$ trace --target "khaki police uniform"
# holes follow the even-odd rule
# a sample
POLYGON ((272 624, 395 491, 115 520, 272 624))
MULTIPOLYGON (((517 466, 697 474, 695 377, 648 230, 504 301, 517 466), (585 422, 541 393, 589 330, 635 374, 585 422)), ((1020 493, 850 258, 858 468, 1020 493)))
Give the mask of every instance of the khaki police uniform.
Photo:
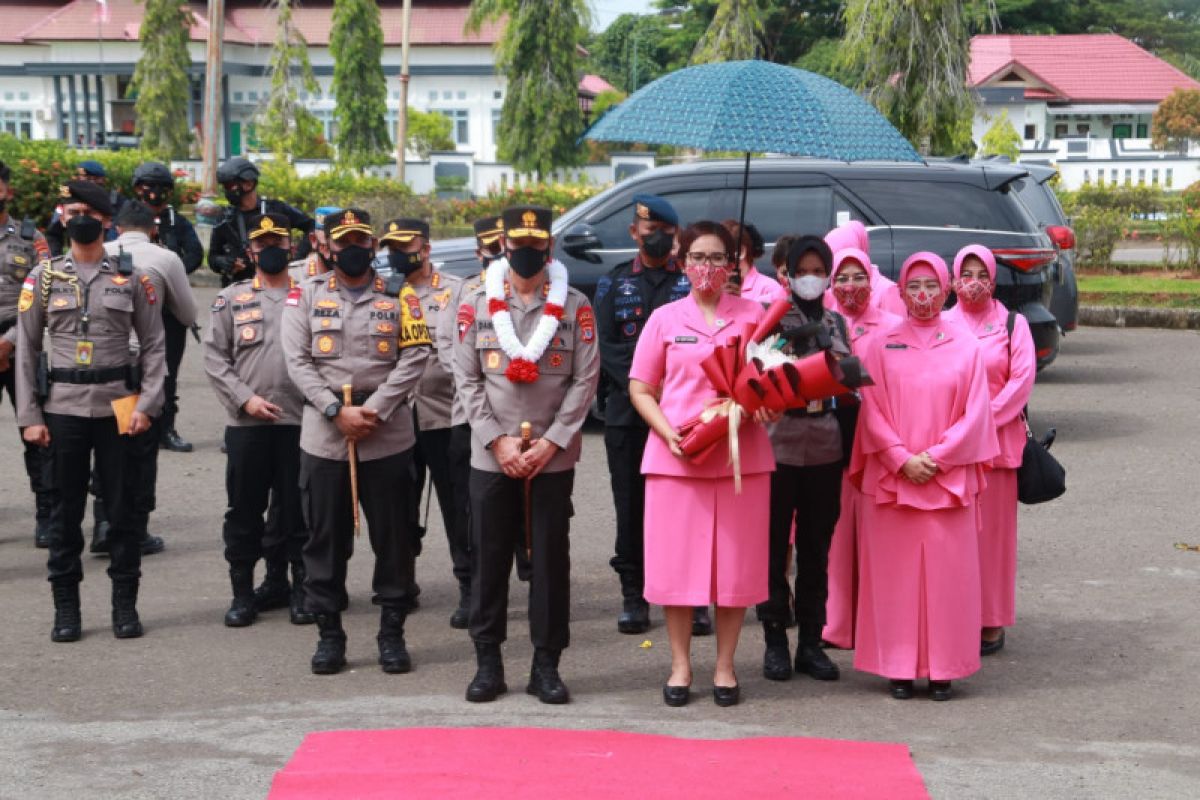
POLYGON ((204 362, 209 381, 228 417, 224 438, 227 453, 226 486, 228 501, 223 528, 225 556, 231 568, 253 571, 254 564, 268 553, 283 549, 288 563, 302 564, 302 549, 307 536, 301 513, 299 485, 300 429, 304 397, 289 377, 282 347, 283 312, 290 293, 299 288, 295 280, 280 288, 267 288, 257 276, 252 280, 235 283, 220 292, 212 305, 210 323, 204 339, 204 362), (243 406, 257 395, 281 408, 280 419, 270 423, 245 413, 243 406), (269 527, 263 522, 269 503, 277 516, 269 527))
POLYGON ((48 425, 52 480, 61 497, 60 523, 50 544, 49 570, 51 583, 77 584, 82 578, 82 521, 93 452, 102 494, 109 499, 109 574, 113 581, 136 584, 140 575, 141 548, 132 517, 133 487, 143 479, 136 456, 143 433, 136 437, 119 435, 111 401, 137 393, 136 410, 154 418, 162 407, 165 370, 164 337, 158 295, 148 274, 107 255, 100 264, 76 265, 69 255, 39 265, 24 281, 19 302, 17 361, 18 425, 48 425), (45 352, 48 369, 48 393, 43 399, 39 390, 39 354, 45 352), (135 333, 140 346, 136 356, 131 354, 130 340, 135 333))
MULTIPOLYGON (((539 376, 533 383, 513 383, 505 374, 510 362, 496 337, 485 289, 479 288, 464 300, 457 313, 458 342, 455 352, 458 388, 471 429, 470 525, 473 556, 469 635, 478 644, 499 645, 507 638, 508 588, 515 542, 524 547, 524 480, 506 477, 489 446, 501 435, 519 436, 522 421, 531 422, 533 439, 544 438, 561 448, 532 482, 532 573, 529 614, 531 639, 536 648, 558 652, 569 645, 569 527, 574 468, 581 454, 581 429, 596 391, 600 370, 594 315, 585 294, 570 288, 556 334, 537 363, 539 376)), ((527 343, 544 312, 550 277, 529 303, 510 291, 507 300, 518 339, 527 343)), ((503 261, 488 269, 508 268, 503 261)))
POLYGON ((323 411, 342 399, 342 385, 352 385, 355 403, 377 411, 380 423, 374 432, 357 443, 359 493, 376 559, 373 603, 407 610, 413 600, 415 532, 407 529, 407 493, 400 483, 409 470, 415 437, 409 400, 424 372, 432 345, 420 301, 410 286, 390 293, 383 278, 374 276, 359 295, 343 286, 335 272, 291 290, 285 305, 282 340, 289 375, 306 400, 302 415, 300 483, 303 509, 311 534, 304 549, 308 609, 319 614, 339 613, 347 607, 346 564, 352 551, 352 517, 347 441, 323 411))

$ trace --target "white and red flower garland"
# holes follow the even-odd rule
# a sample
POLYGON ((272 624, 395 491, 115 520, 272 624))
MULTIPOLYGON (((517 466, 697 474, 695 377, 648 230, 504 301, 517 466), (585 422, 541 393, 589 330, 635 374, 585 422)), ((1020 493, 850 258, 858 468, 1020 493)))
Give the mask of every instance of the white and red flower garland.
POLYGON ((488 300, 488 308, 499 345, 511 361, 504 374, 513 383, 533 383, 539 378, 537 363, 553 340, 564 312, 569 286, 567 268, 556 259, 548 265, 550 283, 543 314, 528 342, 522 344, 516 333, 506 296, 510 268, 506 260, 499 260, 488 268, 485 279, 485 294, 488 300))

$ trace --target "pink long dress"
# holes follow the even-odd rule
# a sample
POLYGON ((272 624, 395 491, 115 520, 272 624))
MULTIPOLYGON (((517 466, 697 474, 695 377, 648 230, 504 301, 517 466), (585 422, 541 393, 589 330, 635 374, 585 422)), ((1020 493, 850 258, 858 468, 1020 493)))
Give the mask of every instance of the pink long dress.
MULTIPOLYGON (((645 600, 660 605, 749 607, 768 598, 769 515, 770 475, 776 466, 766 430, 753 420, 745 420, 738 431, 743 491, 736 495, 727 442, 722 441, 699 463, 673 455, 662 438, 651 432, 641 466, 646 478, 644 546, 645 600)), ((699 366, 717 344, 727 341, 733 322, 757 321, 765 310, 758 302, 722 293, 712 327, 691 295, 660 307, 650 315, 636 348, 629 378, 661 389, 660 407, 674 428, 701 412, 717 394, 699 366)))
MULTIPOLYGON (((880 335, 865 361, 876 385, 865 390, 849 477, 864 494, 859 505, 859 586, 855 636, 855 668, 894 679, 955 680, 979 670, 980 583, 975 498, 985 485, 984 469, 999 452, 988 394, 986 372, 979 343, 966 329, 939 316, 925 323, 909 317, 880 335), (933 480, 916 486, 900 473, 909 457, 927 451, 940 467, 933 480)), ((921 254, 927 264, 936 260, 945 279, 945 265, 933 254, 921 254)))
POLYGON ((768 305, 778 299, 787 299, 788 293, 775 277, 766 275, 751 267, 744 272, 741 288, 741 297, 763 304, 768 305))
MULTIPOLYGON (((849 249, 856 249, 868 255, 867 269, 870 275, 872 291, 872 304, 902 318, 906 313, 903 303, 896 288, 896 283, 882 273, 877 265, 871 263, 869 258, 870 250, 869 234, 865 226, 857 220, 853 220, 831 230, 824 238, 836 258, 839 252, 849 249)), ((825 307, 835 309, 837 305, 831 288, 826 290, 824 301, 825 307)))
MULTIPOLYGON (((859 510, 862 494, 849 478, 848 467, 842 479, 840 513, 831 542, 827 566, 828 592, 826 607, 826 623, 821 634, 824 640, 842 649, 853 649, 858 585, 857 566, 859 510)), ((882 333, 899 323, 901 318, 872 305, 855 315, 835 300, 835 309, 845 317, 854 355, 864 360, 882 333)), ((849 259, 863 265, 869 260, 861 250, 843 250, 835 260, 831 281, 849 259)))
MULTIPOLYGON (((1027 321, 1021 314, 1015 315, 1011 344, 1006 329, 1008 309, 993 299, 983 310, 967 310, 961 303, 945 313, 945 317, 963 325, 977 337, 982 349, 1000 452, 987 476, 987 486, 979 496, 979 551, 981 578, 981 627, 1006 627, 1014 625, 1017 563, 1017 490, 1016 469, 1020 466, 1026 435, 1022 412, 1033 390, 1036 374, 1035 347, 1027 321)), ((983 260, 994 280, 996 263, 990 251, 981 246, 970 246, 959 252, 955 262, 956 276, 966 257, 973 255, 983 260)))

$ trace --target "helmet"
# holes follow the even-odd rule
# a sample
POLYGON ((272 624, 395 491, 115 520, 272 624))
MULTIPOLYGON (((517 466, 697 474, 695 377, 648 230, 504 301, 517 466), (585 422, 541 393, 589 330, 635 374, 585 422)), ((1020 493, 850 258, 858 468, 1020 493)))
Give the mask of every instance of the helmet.
POLYGON ((241 157, 234 157, 221 164, 217 171, 217 181, 222 184, 237 180, 245 180, 258 181, 260 170, 250 161, 241 157))
POLYGON ((132 183, 135 187, 139 184, 158 184, 170 186, 174 184, 174 176, 166 165, 160 162, 148 161, 137 166, 133 172, 132 183))

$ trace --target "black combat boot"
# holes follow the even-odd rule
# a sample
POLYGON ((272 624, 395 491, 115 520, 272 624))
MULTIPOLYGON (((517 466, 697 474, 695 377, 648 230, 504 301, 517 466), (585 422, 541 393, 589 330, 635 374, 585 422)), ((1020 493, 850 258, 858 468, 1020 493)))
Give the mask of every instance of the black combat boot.
POLYGON ((236 566, 229 569, 233 597, 231 605, 224 617, 224 624, 228 627, 245 627, 250 625, 257 619, 257 612, 254 601, 253 566, 236 566))
POLYGON ((317 613, 316 620, 319 632, 319 638, 316 650, 311 660, 311 671, 317 675, 337 674, 346 664, 345 653, 346 635, 342 625, 340 613, 317 613))
POLYGON ((51 527, 51 514, 53 506, 51 495, 47 492, 38 492, 36 496, 36 511, 35 544, 37 548, 48 548, 50 543, 51 527))
POLYGON ((114 636, 121 639, 130 638, 137 638, 143 636, 143 628, 136 609, 136 605, 139 586, 138 581, 114 581, 112 587, 112 627, 114 636))
POLYGON ((775 622, 763 622, 765 649, 763 663, 763 673, 765 678, 775 681, 785 681, 791 679, 793 672, 793 667, 786 629, 783 624, 775 622))
POLYGON ((55 609, 55 618, 50 639, 54 642, 76 642, 82 637, 79 583, 75 582, 52 583, 52 591, 55 609))
POLYGON ((558 668, 561 651, 542 648, 536 648, 534 654, 529 683, 526 690, 527 694, 536 695, 543 704, 563 704, 569 702, 569 691, 559 675, 558 668))
POLYGON ((291 624, 298 625, 306 625, 315 623, 316 619, 314 614, 305 609, 305 595, 304 584, 306 576, 305 568, 302 561, 291 563, 292 577, 289 610, 289 616, 291 624))
POLYGON ((457 629, 467 629, 469 621, 470 591, 470 583, 460 583, 459 588, 459 597, 458 606, 452 614, 450 620, 450 627, 457 629))
POLYGON ((163 448, 173 452, 188 453, 193 451, 193 445, 182 438, 177 432, 173 425, 168 426, 163 426, 163 431, 160 441, 160 446, 163 448))
POLYGON ((490 702, 508 690, 504 680, 504 673, 500 645, 476 642, 474 644, 477 660, 477 672, 466 690, 466 700, 472 702, 490 702))
POLYGON ((256 607, 259 612, 275 609, 289 607, 291 600, 291 588, 288 581, 287 568, 287 562, 279 563, 267 561, 266 573, 262 582, 254 591, 254 599, 256 607))
POLYGON ((618 631, 623 634, 640 634, 646 632, 650 627, 649 612, 649 605, 642 597, 632 596, 626 596, 623 601, 623 612, 618 616, 617 625, 618 631))
POLYGON ((799 640, 795 658, 795 670, 799 673, 805 673, 818 680, 831 681, 838 680, 840 676, 840 671, 837 665, 830 660, 820 645, 820 626, 815 627, 799 624, 799 640))
POLYGON ((708 636, 713 634, 713 625, 708 606, 701 606, 693 608, 692 636, 708 636))
POLYGON ((412 668, 412 663, 404 639, 404 624, 407 613, 402 609, 386 606, 381 608, 380 625, 377 641, 379 652, 378 662, 385 673, 394 674, 408 673, 412 668))
POLYGON ((141 550, 143 556, 151 555, 163 552, 165 549, 165 542, 163 538, 159 536, 150 534, 144 527, 138 534, 141 550))
POLYGON ((105 520, 98 520, 94 521, 92 541, 89 548, 89 552, 94 555, 107 556, 109 552, 108 534, 109 530, 109 523, 105 520))

